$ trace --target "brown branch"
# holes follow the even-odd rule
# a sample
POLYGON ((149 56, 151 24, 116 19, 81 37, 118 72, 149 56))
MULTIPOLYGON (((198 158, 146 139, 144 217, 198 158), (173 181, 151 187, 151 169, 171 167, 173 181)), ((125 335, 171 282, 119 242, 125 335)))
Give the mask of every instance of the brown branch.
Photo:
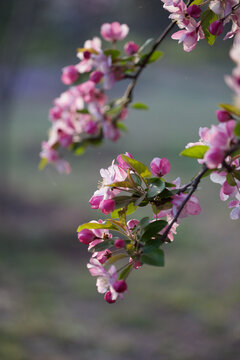
MULTIPOLYGON (((182 188, 180 189, 179 193, 182 193, 191 187, 191 190, 186 197, 179 208, 176 214, 170 223, 165 231, 162 236, 162 242, 168 242, 168 241, 167 237, 172 227, 177 221, 184 207, 190 199, 193 194, 197 189, 200 182, 202 178, 206 173, 209 169, 206 165, 205 163, 200 173, 189 183, 182 188)), ((226 162, 226 158, 232 154, 236 151, 240 149, 240 139, 227 153, 226 151, 225 157, 222 163, 222 167, 226 169, 228 172, 232 172, 233 168, 226 162)))

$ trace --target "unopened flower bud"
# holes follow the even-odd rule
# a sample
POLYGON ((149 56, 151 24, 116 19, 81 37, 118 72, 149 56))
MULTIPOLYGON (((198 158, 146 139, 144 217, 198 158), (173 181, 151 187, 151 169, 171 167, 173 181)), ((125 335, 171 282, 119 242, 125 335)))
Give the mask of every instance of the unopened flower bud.
POLYGON ((95 236, 93 232, 91 230, 87 229, 85 229, 81 230, 78 234, 78 237, 79 241, 87 245, 91 243, 95 238, 95 236))
POLYGON ((218 36, 223 32, 224 28, 223 24, 221 20, 217 20, 215 21, 210 24, 208 29, 211 34, 217 36, 218 36))
POLYGON ((97 84, 98 83, 100 82, 103 76, 103 73, 100 71, 95 71, 91 73, 90 76, 90 80, 97 84))
POLYGON ((160 177, 161 177, 169 173, 171 167, 169 162, 168 159, 164 158, 159 158, 157 157, 153 159, 150 165, 152 173, 157 176, 160 177))
POLYGON ((110 199, 106 199, 108 200, 103 200, 100 205, 100 209, 104 214, 108 214, 112 212, 113 211, 115 207, 115 203, 114 200, 110 199))
POLYGON ((113 285, 114 290, 119 293, 125 292, 127 289, 127 283, 123 280, 117 280, 113 285))
POLYGON ((62 69, 63 73, 61 77, 62 82, 66 85, 69 85, 74 83, 78 78, 78 72, 75 66, 71 65, 66 67, 65 67, 62 69))
POLYGON ((124 47, 124 50, 126 54, 130 56, 133 55, 138 52, 139 47, 140 46, 135 43, 131 41, 129 42, 127 42, 124 47))
POLYGON ((194 5, 189 6, 187 10, 187 13, 191 16, 195 18, 199 18, 201 13, 201 9, 198 5, 192 4, 194 5))
POLYGON ((105 294, 104 298, 106 302, 111 303, 109 304, 114 303, 117 301, 112 299, 112 295, 111 291, 107 291, 105 294))
POLYGON ((140 222, 136 219, 132 219, 128 221, 127 224, 128 228, 131 230, 135 228, 139 223, 140 222))
POLYGON ((87 60, 90 59, 91 55, 92 54, 88 51, 84 51, 83 56, 85 57, 83 58, 87 60))
POLYGON ((221 122, 226 122, 232 119, 232 117, 230 113, 225 110, 217 110, 216 113, 217 117, 220 123, 221 122))
POLYGON ((85 126, 84 129, 87 134, 95 134, 97 133, 99 129, 97 124, 94 120, 90 120, 85 126))
POLYGON ((125 241, 124 240, 119 238, 120 239, 116 239, 114 242, 114 244, 117 249, 124 248, 125 246, 125 241))

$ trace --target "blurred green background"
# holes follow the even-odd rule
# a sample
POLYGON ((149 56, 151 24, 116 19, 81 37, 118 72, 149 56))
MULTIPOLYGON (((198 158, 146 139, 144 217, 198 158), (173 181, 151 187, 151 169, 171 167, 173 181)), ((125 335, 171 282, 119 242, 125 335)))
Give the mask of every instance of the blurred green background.
MULTIPOLYGON (((122 301, 114 305, 108 305, 96 291, 95 282, 86 269, 88 256, 84 247, 79 244, 76 235, 76 228, 80 223, 102 216, 91 209, 88 203, 100 179, 99 169, 107 167, 118 154, 127 151, 148 165, 154 156, 169 158, 173 167, 167 179, 171 180, 180 175, 184 184, 196 173, 198 166, 194 160, 181 158, 177 155, 188 142, 198 140, 198 128, 216 122, 214 113, 218 103, 231 101, 231 92, 223 82, 223 75, 229 73, 233 66, 227 54, 232 41, 222 42, 219 38, 213 48, 202 42, 191 54, 184 53, 176 41, 166 40, 162 46, 165 56, 160 62, 145 70, 136 89, 135 100, 147 103, 151 109, 147 112, 131 110, 126 124, 130 130, 116 143, 107 142, 101 147, 89 150, 80 158, 69 157, 74 171, 69 176, 60 175, 51 167, 41 172, 37 169, 41 141, 47 138, 48 110, 52 101, 64 88, 60 81, 61 67, 76 63, 76 48, 82 46, 84 40, 98 34, 102 23, 116 21, 129 24, 131 30, 128 39, 143 43, 147 38, 156 37, 168 22, 160 0, 9 0, 0 3, 0 70, 1 82, 0 99, 1 111, 0 154, 1 168, 0 319, 0 360, 88 360, 94 358, 100 360, 146 359, 189 360, 240 360, 240 345, 239 222, 230 221, 227 206, 219 200, 219 188, 205 178, 198 193, 203 210, 201 215, 183 221, 173 244, 166 248, 166 268, 143 267, 129 277, 129 292, 122 301)), ((123 81, 114 88, 115 96, 120 96, 128 83, 123 81)))

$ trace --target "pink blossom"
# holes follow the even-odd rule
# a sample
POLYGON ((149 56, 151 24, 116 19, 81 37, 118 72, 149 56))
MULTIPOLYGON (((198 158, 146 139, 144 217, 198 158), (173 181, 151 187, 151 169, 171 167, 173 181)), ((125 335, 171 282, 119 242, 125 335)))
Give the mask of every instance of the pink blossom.
POLYGON ((232 115, 230 113, 225 110, 217 110, 216 113, 217 117, 219 121, 220 122, 224 122, 228 121, 232 119, 232 115))
POLYGON ((209 5, 209 7, 213 12, 221 17, 225 17, 231 13, 232 11, 232 7, 238 3, 238 0, 212 0, 209 5))
POLYGON ((111 266, 108 271, 107 271, 101 263, 95 258, 91 258, 89 263, 87 264, 87 268, 88 268, 92 276, 98 276, 96 284, 97 285, 97 289, 99 293, 105 293, 110 290, 112 296, 112 300, 116 300, 118 296, 118 294, 113 287, 113 285, 117 280, 117 271, 114 265, 111 265, 111 266))
POLYGON ((103 264, 112 256, 112 252, 108 249, 105 250, 97 252, 94 254, 92 255, 94 256, 96 254, 96 259, 102 264, 103 264))
POLYGON ((197 5, 194 4, 194 5, 189 6, 187 9, 187 13, 191 16, 195 18, 199 18, 201 14, 201 8, 197 5))
POLYGON ((183 45, 184 51, 189 52, 190 52, 194 49, 196 45, 198 40, 198 36, 196 30, 191 31, 185 30, 180 30, 172 35, 171 38, 177 40, 179 40, 179 43, 182 43, 183 41, 183 45))
POLYGON ((139 223, 139 220, 135 219, 132 219, 128 221, 127 224, 129 230, 133 230, 139 223))
POLYGON ((164 158, 160 158, 156 157, 151 161, 150 167, 153 174, 159 177, 161 177, 169 173, 171 166, 168 160, 169 159, 164 158))
POLYGON ((113 285, 114 290, 118 293, 122 293, 126 291, 127 289, 127 282, 126 284, 125 280, 117 280, 113 285))
POLYGON ((114 200, 110 199, 106 199, 101 202, 99 207, 102 212, 102 213, 107 214, 111 213, 115 208, 115 204, 114 200))
MULTIPOLYGON (((117 161, 122 169, 126 170, 128 169, 132 167, 124 161, 121 156, 121 154, 117 156, 117 161)), ((128 157, 133 159, 133 157, 130 153, 126 152, 124 155, 128 157)))
POLYGON ((224 30, 224 28, 223 24, 221 20, 217 20, 215 21, 210 24, 208 29, 210 33, 216 36, 217 36, 221 35, 224 30))
POLYGON ((115 42, 115 41, 124 39, 127 35, 129 31, 129 27, 125 24, 120 25, 120 23, 118 22, 113 22, 112 24, 108 23, 103 24, 101 27, 101 34, 102 36, 106 41, 115 42))
POLYGON ((114 301, 111 291, 107 291, 105 294, 104 298, 106 302, 111 303, 115 303, 116 301, 115 299, 114 301))
POLYGON ((98 133, 99 129, 99 127, 97 123, 95 122, 97 121, 89 120, 91 121, 87 122, 84 128, 84 131, 88 134, 94 134, 98 133))
POLYGON ((78 72, 75 66, 71 65, 66 67, 65 67, 62 69, 63 73, 61 79, 64 84, 69 85, 73 84, 78 78, 78 72))
POLYGON ((85 229, 81 230, 78 234, 78 237, 79 241, 83 243, 84 244, 88 245, 95 239, 95 235, 94 234, 91 230, 87 229, 85 229))
POLYGON ((103 73, 100 71, 95 71, 91 73, 90 76, 90 80, 97 84, 98 83, 100 82, 103 76, 103 73))
POLYGON ((124 240, 119 238, 120 239, 116 239, 114 242, 114 244, 117 249, 124 248, 125 246, 125 241, 124 240))
POLYGON ((128 42, 127 42, 124 47, 124 49, 125 53, 129 56, 131 56, 138 52, 139 48, 139 45, 138 45, 132 41, 128 42))
MULTIPOLYGON (((183 209, 180 215, 179 216, 180 219, 186 217, 190 215, 199 215, 201 212, 201 207, 200 207, 198 198, 193 195, 192 195, 190 199, 186 204, 183 209)), ((171 202, 173 204, 172 211, 172 215, 175 216, 178 210, 178 209, 182 204, 185 199, 188 195, 189 194, 179 193, 181 194, 177 194, 173 195, 171 202)))
POLYGON ((121 135, 119 130, 111 123, 107 121, 105 123, 104 121, 103 128, 104 136, 108 139, 112 140, 113 141, 117 141, 121 135))
POLYGON ((217 168, 219 164, 221 164, 224 158, 224 151, 220 148, 212 148, 206 152, 204 156, 204 160, 208 168, 212 169, 217 168))

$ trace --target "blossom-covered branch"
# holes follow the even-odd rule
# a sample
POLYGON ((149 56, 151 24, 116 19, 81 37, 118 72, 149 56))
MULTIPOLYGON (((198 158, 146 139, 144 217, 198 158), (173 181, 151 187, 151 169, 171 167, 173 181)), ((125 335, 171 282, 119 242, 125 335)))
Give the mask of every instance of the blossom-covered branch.
POLYGON ((195 143, 189 143, 180 155, 198 159, 203 168, 188 184, 180 186, 180 177, 170 182, 164 179, 171 169, 169 161, 165 158, 154 158, 149 166, 151 170, 128 153, 119 155, 108 169, 101 169, 100 173, 103 180, 99 189, 95 191, 89 202, 93 209, 99 209, 102 213, 107 215, 111 214, 111 218, 104 220, 92 221, 78 227, 78 238, 80 242, 88 245, 88 250, 93 253, 87 266, 91 274, 97 277, 97 290, 104 295, 105 300, 109 303, 115 303, 118 298, 122 298, 128 288, 126 280, 132 270, 141 268, 145 264, 156 266, 164 266, 163 246, 173 241, 176 230, 182 219, 192 215, 200 215, 201 209, 198 198, 194 195, 202 178, 210 175, 211 180, 222 185, 220 196, 223 201, 232 197, 228 207, 233 208, 230 215, 231 219, 240 219, 240 133, 239 86, 236 77, 240 63, 239 52, 240 48, 239 33, 236 38, 230 53, 231 57, 238 64, 231 77, 226 77, 226 81, 236 93, 234 105, 221 104, 222 110, 217 110, 218 125, 212 125, 210 129, 206 128, 200 128, 200 140, 195 143), (150 206, 153 213, 152 219, 144 216, 140 221, 132 217, 137 208, 150 206), (119 269, 114 265, 119 262, 119 269), (127 216, 131 216, 130 220, 127 220, 127 216))
MULTIPOLYGON (((142 47, 131 40, 124 45, 124 55, 116 47, 116 43, 124 39, 128 35, 129 29, 125 23, 121 25, 117 22, 103 24, 101 28, 101 35, 104 40, 111 44, 110 48, 102 49, 102 39, 96 37, 86 41, 83 48, 78 49, 77 57, 81 60, 78 64, 64 67, 61 79, 63 83, 71 87, 54 100, 54 106, 50 110, 50 119, 52 123, 48 141, 44 141, 42 145, 40 169, 48 163, 54 164, 59 171, 68 173, 72 170, 70 166, 63 158, 64 149, 69 150, 78 155, 82 154, 88 145, 99 145, 105 137, 115 142, 121 136, 121 132, 126 130, 123 120, 128 116, 128 107, 132 100, 133 91, 142 72, 147 65, 161 58, 162 52, 156 50, 176 23, 181 30, 174 33, 171 37, 183 43, 184 50, 188 52, 194 49, 198 41, 205 38, 210 45, 214 44, 215 38, 223 32, 225 24, 232 21, 232 29, 226 34, 225 39, 232 37, 239 31, 240 17, 239 0, 221 0, 204 1, 198 0, 185 4, 183 0, 163 0, 164 8, 171 13, 169 17, 171 22, 157 39, 148 52, 144 52, 149 40, 142 47), (115 82, 125 79, 131 80, 123 96, 116 99, 110 99, 106 92, 113 87, 115 82)), ((138 109, 148 109, 144 103, 135 103, 132 107, 138 109)))

